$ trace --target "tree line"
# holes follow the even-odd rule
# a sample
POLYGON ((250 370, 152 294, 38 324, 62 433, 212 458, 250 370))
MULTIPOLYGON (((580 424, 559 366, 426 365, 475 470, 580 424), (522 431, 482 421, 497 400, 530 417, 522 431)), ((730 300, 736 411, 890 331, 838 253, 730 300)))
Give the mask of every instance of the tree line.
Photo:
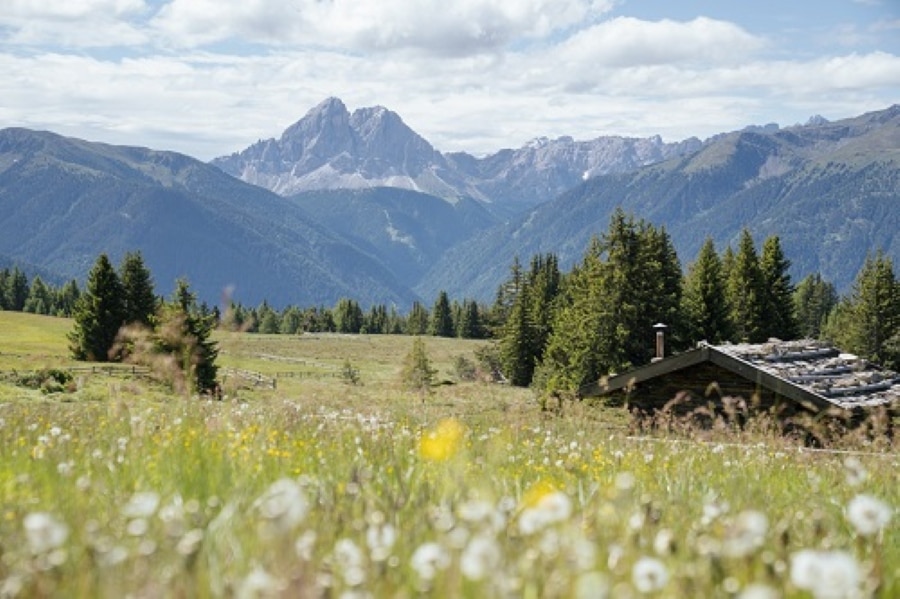
POLYGON ((706 239, 693 263, 684 272, 667 231, 619 211, 613 214, 606 232, 592 240, 582 259, 567 273, 561 272, 554 254, 536 255, 526 270, 515 260, 508 280, 498 289, 498 304, 505 308, 498 338, 499 362, 510 384, 535 387, 547 393, 574 392, 606 375, 649 363, 654 355, 655 324, 665 324, 667 347, 677 353, 704 341, 716 344, 728 342, 760 343, 771 339, 820 338, 890 368, 900 368, 900 287, 890 259, 881 253, 867 256, 848 296, 840 299, 833 285, 812 273, 795 286, 788 272, 790 264, 776 235, 766 239, 759 253, 748 229, 742 230, 736 249, 729 247, 719 254, 711 238, 706 239))
POLYGON ((97 259, 83 292, 74 280, 56 289, 36 277, 30 283, 19 268, 0 270, 0 308, 75 317, 71 340, 73 356, 80 359, 122 360, 139 344, 122 341, 120 331, 136 324, 151 333, 152 342, 141 345, 150 355, 191 354, 181 359, 187 369, 197 370, 199 388, 210 389, 215 385, 215 347, 208 337, 216 326, 247 332, 293 334, 308 332, 421 335, 497 340, 491 359, 512 385, 534 386, 550 393, 575 391, 607 374, 648 363, 653 356, 654 324, 665 324, 668 349, 680 352, 702 341, 760 343, 770 339, 818 338, 890 368, 900 368, 900 286, 890 259, 880 252, 867 256, 848 295, 840 298, 831 283, 812 273, 795 286, 788 273, 790 265, 777 236, 766 238, 759 253, 748 229, 742 230, 736 247, 719 252, 710 237, 705 240, 694 261, 684 271, 667 231, 619 210, 612 215, 607 231, 592 239, 581 260, 564 273, 555 254, 534 255, 526 268, 515 258, 508 279, 499 286, 493 304, 485 305, 472 300, 454 301, 442 290, 430 308, 418 301, 404 315, 394 306, 377 304, 365 309, 354 299, 342 298, 332 307, 318 306, 303 308, 291 305, 277 311, 265 301, 255 308, 232 302, 223 312, 198 301, 185 280, 179 280, 169 301, 155 296, 151 276, 138 253, 127 253, 117 272, 104 254, 97 259), (178 336, 194 340, 190 348, 176 346, 178 336))
POLYGON ((25 272, 16 266, 11 269, 7 268, 0 270, 0 310, 16 311, 70 318, 81 292, 76 281, 72 280, 58 287, 46 282, 37 274, 30 282, 25 272))

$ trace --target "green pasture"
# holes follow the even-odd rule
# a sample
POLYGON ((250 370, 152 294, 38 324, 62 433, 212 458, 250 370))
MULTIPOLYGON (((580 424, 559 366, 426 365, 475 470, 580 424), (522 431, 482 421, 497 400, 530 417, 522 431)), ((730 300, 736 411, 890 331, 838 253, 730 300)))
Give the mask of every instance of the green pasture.
MULTIPOLYGON (((635 432, 620 410, 579 403, 564 405, 561 412, 542 412, 530 391, 485 382, 456 382, 453 365, 457 355, 473 356, 481 342, 425 338, 439 383, 426 395, 405 391, 399 380, 402 361, 412 343, 409 337, 316 335, 269 336, 219 332, 220 366, 277 377, 276 389, 226 383, 223 402, 174 394, 146 377, 83 372, 68 389, 46 392, 0 378, 0 597, 614 597, 717 597, 721 598, 900 597, 900 484, 896 448, 883 440, 849 440, 840 451, 807 449, 757 427, 740 431, 726 425, 700 434, 677 427, 653 434, 635 432), (361 373, 356 386, 335 375, 347 360, 361 373), (317 373, 323 376, 277 376, 289 372, 317 373)), ((0 312, 0 370, 80 366, 67 359, 65 336, 71 321, 0 312)))

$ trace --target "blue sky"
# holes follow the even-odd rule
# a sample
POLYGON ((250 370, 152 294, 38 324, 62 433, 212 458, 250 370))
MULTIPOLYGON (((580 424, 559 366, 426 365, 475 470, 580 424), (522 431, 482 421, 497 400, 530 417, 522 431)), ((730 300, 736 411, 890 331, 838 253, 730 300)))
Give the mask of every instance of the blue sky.
POLYGON ((791 126, 817 113, 834 120, 900 103, 900 0, 753 0, 97 0, 5 0, 0 23, 0 127, 17 126, 48 130, 92 140, 176 150, 204 159, 240 150, 260 138, 275 137, 326 97, 338 96, 352 109, 380 104, 394 111, 440 150, 482 154, 521 145, 538 136, 588 139, 603 135, 660 136, 671 141, 773 122, 791 126))

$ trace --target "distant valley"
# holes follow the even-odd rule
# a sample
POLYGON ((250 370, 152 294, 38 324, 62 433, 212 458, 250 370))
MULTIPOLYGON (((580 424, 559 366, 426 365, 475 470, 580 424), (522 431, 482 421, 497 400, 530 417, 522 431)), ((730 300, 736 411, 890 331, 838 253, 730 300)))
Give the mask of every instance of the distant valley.
POLYGON ((733 242, 744 225, 759 238, 779 234, 796 278, 817 271, 845 291, 868 251, 881 249, 900 262, 900 106, 832 123, 817 117, 805 125, 754 127, 701 140, 665 143, 661 139, 603 138, 581 142, 570 139, 537 140, 517 150, 504 150, 486 157, 441 153, 382 106, 350 112, 334 97, 315 107, 278 139, 266 140, 207 164, 177 153, 95 143, 17 128, 0 130, 0 264, 17 264, 44 277, 83 278, 100 251, 116 260, 127 250, 140 249, 156 279, 159 293, 168 293, 176 276, 187 276, 204 299, 215 304, 228 292, 244 303, 331 305, 341 297, 407 308, 416 298, 429 304, 441 289, 453 297, 490 301, 516 255, 525 262, 536 252, 555 252, 566 268, 581 256, 590 237, 605 230, 610 214, 617 206, 668 229, 685 266, 708 235, 720 249, 733 242))

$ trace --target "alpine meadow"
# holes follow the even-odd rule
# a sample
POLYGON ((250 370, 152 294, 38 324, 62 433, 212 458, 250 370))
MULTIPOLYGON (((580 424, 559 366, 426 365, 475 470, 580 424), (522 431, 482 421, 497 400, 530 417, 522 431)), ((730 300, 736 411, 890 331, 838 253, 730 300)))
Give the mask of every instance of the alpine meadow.
MULTIPOLYGON (((900 596, 900 456, 896 440, 900 403, 900 104, 832 121, 817 115, 795 125, 765 124, 667 143, 661 136, 539 137, 519 148, 483 153, 441 152, 383 105, 349 110, 338 97, 326 97, 280 134, 205 162, 177 152, 98 142, 20 126, 0 129, 0 597, 231 598, 555 598, 892 599, 900 596)), ((297 77, 294 67, 340 60, 354 90, 440 54, 440 89, 475 71, 516 70, 489 52, 457 71, 460 47, 507 40, 507 20, 540 24, 509 42, 521 53, 558 44, 574 53, 585 41, 575 26, 540 3, 458 3, 471 38, 458 45, 435 17, 435 40, 419 38, 402 18, 407 2, 354 4, 353 18, 328 20, 345 2, 301 2, 290 10, 333 24, 326 35, 307 22, 302 45, 325 52, 272 77, 319 89, 322 77, 297 77), (372 46, 405 56, 389 69, 349 69, 372 46), (393 29, 352 33, 374 8, 387 6, 393 29), (328 44, 348 36, 357 42, 334 53, 328 44)), ((264 96, 266 65, 284 55, 257 39, 293 30, 288 23, 246 18, 278 3, 244 3, 234 38, 212 25, 238 10, 227 1, 206 12, 203 3, 90 0, 71 7, 100 6, 149 19, 144 28, 109 30, 120 41, 163 30, 169 18, 208 35, 212 46, 181 66, 166 62, 166 86, 200 78, 211 66, 230 89, 192 97, 171 114, 190 136, 226 97, 233 111, 250 104, 217 53, 231 48, 272 50, 240 64, 260 74, 250 87, 264 96)), ((612 59, 599 49, 587 60, 638 61, 641 71, 624 78, 666 84, 658 62, 687 50, 674 43, 612 59)), ((719 39, 702 54, 767 45, 713 19, 688 22, 698 39, 719 39)), ((0 38, 32 39, 29 15, 50 10, 56 28, 69 23, 69 15, 21 1, 0 16, 0 38)), ((842 82, 893 71, 880 51, 874 71, 806 78, 842 82)), ((761 76, 759 66, 734 68, 726 52, 717 58, 720 77, 761 76)), ((453 119, 429 122, 440 131, 481 137, 453 119)), ((524 79, 569 76, 555 66, 521 70, 524 79)), ((582 103, 585 82, 574 79, 557 88, 582 103)), ((119 69, 158 60, 137 52, 116 62, 119 69)), ((85 57, 112 50, 78 34, 85 57)), ((644 44, 685 26, 664 19, 644 44)), ((562 0, 594 11, 629 4, 562 0)), ((150 130, 129 120, 114 125, 120 135, 150 130)), ((644 21, 617 16, 608 25, 631 30, 644 21)), ((496 113, 489 129, 524 127, 496 113)), ((168 62, 181 48, 174 37, 164 42, 168 62)), ((665 118, 698 111, 688 100, 665 118)), ((558 114, 556 92, 539 111, 558 114)), ((234 112, 229 123, 242 135, 247 124, 234 112)), ((8 100, 30 94, 36 75, 8 100)), ((73 101, 94 89, 81 80, 73 101)), ((516 103, 516 121, 532 113, 516 103)), ((868 32, 897 28, 887 20, 868 32)), ((201 134, 210 145, 221 131, 201 134)))

